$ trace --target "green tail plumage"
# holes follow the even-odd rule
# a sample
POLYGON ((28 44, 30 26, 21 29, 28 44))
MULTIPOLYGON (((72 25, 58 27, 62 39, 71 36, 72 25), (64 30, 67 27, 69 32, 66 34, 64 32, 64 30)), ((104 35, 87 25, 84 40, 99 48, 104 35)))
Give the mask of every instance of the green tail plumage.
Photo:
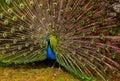
POLYGON ((120 73, 120 61, 115 60, 120 58, 120 49, 119 44, 120 36, 116 35, 114 31, 114 30, 117 26, 116 21, 116 17, 110 14, 114 13, 114 12, 110 4, 109 4, 105 2, 107 0, 3 0, 4 3, 0 3, 0 8, 1 6, 0 13, 0 62, 7 63, 15 63, 17 64, 22 63, 26 63, 38 61, 41 61, 47 58, 46 55, 47 43, 45 39, 47 37, 49 37, 51 46, 54 50, 57 62, 64 67, 69 71, 79 78, 83 79, 84 80, 95 80, 99 78, 100 78, 105 81, 107 80, 107 73, 113 74, 118 73, 120 73))

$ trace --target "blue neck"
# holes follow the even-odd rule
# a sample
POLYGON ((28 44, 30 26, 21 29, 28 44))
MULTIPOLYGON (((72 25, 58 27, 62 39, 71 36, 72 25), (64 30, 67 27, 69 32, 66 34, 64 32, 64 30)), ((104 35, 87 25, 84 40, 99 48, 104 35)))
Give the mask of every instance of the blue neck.
POLYGON ((47 51, 47 59, 54 60, 56 60, 55 54, 52 49, 50 45, 51 44, 48 44, 47 51))

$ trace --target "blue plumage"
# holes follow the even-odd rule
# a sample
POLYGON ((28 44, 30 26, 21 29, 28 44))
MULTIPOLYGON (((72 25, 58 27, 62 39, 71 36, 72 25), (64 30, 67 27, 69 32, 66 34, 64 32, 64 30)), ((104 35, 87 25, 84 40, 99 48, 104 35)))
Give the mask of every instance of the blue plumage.
POLYGON ((56 59, 55 54, 52 49, 50 45, 50 42, 48 37, 46 37, 46 41, 48 42, 47 53, 47 59, 54 60, 56 59))
POLYGON ((55 54, 52 49, 50 45, 48 45, 47 50, 47 59, 54 60, 56 59, 55 54))

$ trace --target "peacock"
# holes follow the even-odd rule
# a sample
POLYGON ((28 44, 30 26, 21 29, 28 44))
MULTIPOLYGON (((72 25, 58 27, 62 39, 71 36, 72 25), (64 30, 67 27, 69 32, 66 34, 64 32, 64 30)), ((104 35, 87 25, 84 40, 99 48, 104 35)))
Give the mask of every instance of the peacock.
POLYGON ((120 60, 119 62, 120 54, 120 35, 115 33, 116 28, 119 28, 119 22, 115 19, 117 19, 116 13, 115 13, 111 4, 106 0, 1 0, 0 5, 0 62, 7 64, 12 64, 12 63, 16 64, 29 63, 37 61, 42 61, 46 59, 54 60, 56 61, 69 72, 78 78, 83 80, 90 81, 94 81, 100 79, 103 81, 109 80, 109 75, 115 75, 120 72, 120 60))

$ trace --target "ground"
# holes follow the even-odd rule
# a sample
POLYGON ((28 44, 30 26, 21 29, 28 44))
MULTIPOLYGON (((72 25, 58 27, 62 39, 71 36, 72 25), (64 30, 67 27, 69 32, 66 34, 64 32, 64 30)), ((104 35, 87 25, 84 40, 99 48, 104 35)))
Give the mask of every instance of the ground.
MULTIPOLYGON (((15 64, 10 65, 2 64, 0 62, 0 81, 82 81, 84 80, 80 80, 75 77, 68 72, 59 68, 58 64, 52 68, 53 62, 50 62, 46 61, 44 62, 38 62, 26 64, 15 65, 15 64)), ((112 81, 120 81, 120 74, 117 78, 113 78, 112 81)))
MULTIPOLYGON (((24 64, 16 65, 13 64, 11 65, 0 64, 0 81, 79 81, 79 80, 67 72, 60 69, 58 68, 60 67, 55 67, 51 68, 53 67, 49 64, 46 63, 48 62, 40 62, 36 63, 24 64)), ((54 63, 50 62, 48 63, 52 63, 52 64, 54 63)))

